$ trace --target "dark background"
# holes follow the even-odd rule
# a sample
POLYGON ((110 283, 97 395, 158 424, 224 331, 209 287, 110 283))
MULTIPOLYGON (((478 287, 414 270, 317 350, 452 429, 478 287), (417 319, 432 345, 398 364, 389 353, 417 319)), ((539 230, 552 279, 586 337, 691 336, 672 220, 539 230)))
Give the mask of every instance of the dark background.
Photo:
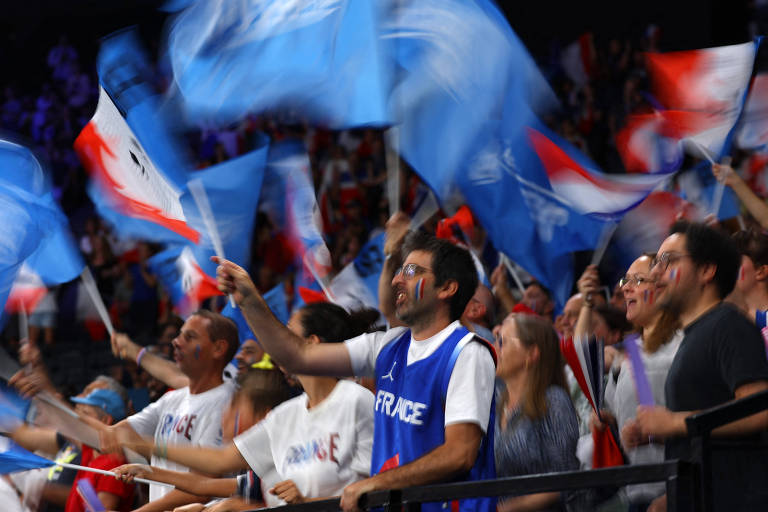
MULTIPOLYGON (((661 28, 663 50, 676 50, 736 43, 748 40, 747 24, 755 15, 748 0, 709 0, 579 1, 505 0, 498 2, 515 30, 538 60, 547 59, 554 49, 570 42, 586 31, 592 31, 598 41, 610 38, 636 38, 653 22, 661 28)), ((48 71, 41 66, 49 49, 58 41, 60 34, 66 34, 79 51, 85 62, 92 62, 98 48, 99 39, 113 31, 134 24, 138 25, 150 45, 159 40, 166 14, 157 10, 159 0, 16 0, 12 2, 4 0, 0 17, 0 83, 16 82, 20 85, 34 87, 48 71)))

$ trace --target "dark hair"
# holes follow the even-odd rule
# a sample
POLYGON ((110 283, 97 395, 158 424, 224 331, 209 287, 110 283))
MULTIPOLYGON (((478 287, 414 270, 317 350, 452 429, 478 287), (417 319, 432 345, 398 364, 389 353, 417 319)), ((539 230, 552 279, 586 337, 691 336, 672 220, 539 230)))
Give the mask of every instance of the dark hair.
POLYGON ((765 233, 752 229, 735 232, 732 238, 740 255, 745 255, 751 259, 755 266, 768 265, 768 237, 765 233))
MULTIPOLYGON (((530 373, 530 378, 525 386, 522 402, 522 413, 530 419, 540 419, 545 415, 547 408, 547 402, 546 398, 548 387, 555 385, 567 389, 563 360, 558 335, 549 321, 539 316, 513 313, 508 318, 513 318, 517 329, 518 336, 522 344, 527 348, 534 346, 538 347, 539 353, 538 367, 530 373)), ((504 398, 499 404, 503 407, 504 398)), ((508 396, 504 392, 504 397, 508 396)))
POLYGON ((238 378, 238 388, 234 397, 233 401, 239 397, 245 397, 249 399, 256 413, 260 413, 273 408, 290 398, 290 392, 289 387, 282 373, 276 369, 271 369, 249 368, 245 373, 238 378))
POLYGON ((406 236, 401 253, 404 260, 412 251, 423 251, 430 254, 432 271, 435 277, 435 286, 439 287, 451 279, 458 283, 458 291, 450 298, 450 314, 451 320, 459 319, 474 294, 478 284, 477 270, 469 251, 444 240, 422 231, 412 231, 406 236))
POLYGON ((552 295, 551 291, 540 282, 535 280, 529 283, 526 287, 527 288, 532 286, 536 286, 537 287, 544 293, 548 300, 552 300, 552 295))
POLYGON ((685 235, 685 246, 692 260, 697 266, 706 265, 715 265, 716 269, 713 281, 716 286, 721 299, 727 296, 733 289, 735 285, 741 260, 734 241, 722 231, 703 224, 682 220, 674 223, 669 234, 680 234, 685 235))
POLYGON ((373 309, 362 309, 349 313, 338 305, 326 302, 317 302, 305 305, 301 309, 300 322, 304 337, 315 334, 324 342, 341 342, 367 332, 372 329, 374 323, 378 320, 380 313, 373 309))
POLYGON ((199 316, 208 320, 207 332, 212 342, 221 339, 227 341, 228 349, 224 357, 222 367, 233 359, 239 348, 239 335, 236 323, 231 319, 220 314, 204 309, 200 309, 193 313, 193 315, 199 316))
POLYGON ((594 311, 602 317, 611 331, 617 331, 623 334, 633 329, 630 323, 626 318, 626 312, 611 304, 604 304, 595 304, 594 311))

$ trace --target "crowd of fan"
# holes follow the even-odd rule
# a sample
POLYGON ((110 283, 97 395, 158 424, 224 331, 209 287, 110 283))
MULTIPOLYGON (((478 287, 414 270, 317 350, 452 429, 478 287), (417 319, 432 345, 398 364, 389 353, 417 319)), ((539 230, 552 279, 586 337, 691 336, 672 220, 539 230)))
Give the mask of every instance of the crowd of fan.
MULTIPOLYGON (((763 389, 768 380, 765 346, 755 325, 768 308, 768 234, 752 230, 728 238, 707 226, 680 224, 656 254, 639 255, 610 297, 602 293, 597 268, 587 267, 562 314, 555 316, 551 293, 537 282, 527 282, 522 293, 510 286, 505 268, 487 260, 492 289, 479 285, 461 316, 462 324, 495 344, 498 354, 495 456, 498 476, 509 476, 592 467, 591 431, 612 428, 618 434, 627 464, 660 461, 666 456, 684 456, 683 433, 670 426, 671 411, 694 411, 763 389), (570 340, 591 334, 605 340, 606 410, 597 418, 562 355, 570 340), (656 404, 670 409, 638 412, 632 377, 622 339, 637 331, 656 404), (677 361, 677 350, 693 350, 684 342, 701 319, 718 336, 696 360, 713 373, 703 375, 677 361), (670 288, 682 267, 685 294, 711 299, 707 309, 697 311, 688 295, 666 304, 652 299, 660 281, 670 288), (701 380, 710 379, 711 395, 702 398, 701 380)), ((147 266, 147 259, 160 248, 144 242, 129 244, 116 238, 94 212, 86 194, 87 177, 72 149, 72 141, 93 113, 98 91, 93 72, 84 72, 76 50, 63 38, 47 55, 51 78, 34 97, 7 85, 0 111, 0 127, 23 136, 48 160, 58 197, 79 238, 79 244, 120 335, 110 340, 76 281, 53 289, 30 316, 30 343, 21 345, 13 316, 3 332, 4 347, 29 368, 11 381, 24 395, 46 390, 64 398, 77 395, 78 413, 108 426, 135 412, 141 416, 129 423, 137 435, 152 436, 151 415, 158 415, 178 393, 208 379, 217 380, 237 348, 237 340, 204 352, 178 334, 183 322, 173 314, 173 305, 147 266)), ((389 244, 404 235, 387 223, 386 170, 382 133, 372 129, 336 132, 304 127, 300 131, 309 151, 323 224, 336 271, 351 261, 371 234, 386 229, 389 244)), ((658 33, 650 30, 639 45, 613 40, 598 48, 592 81, 578 87, 556 68, 548 70, 565 109, 551 121, 563 136, 608 170, 622 169, 613 141, 625 115, 643 108, 646 87, 642 51, 656 49, 658 33)), ((260 350, 237 357, 239 388, 231 400, 226 392, 217 390, 204 426, 213 435, 198 444, 212 444, 220 428, 230 448, 215 465, 210 453, 150 445, 153 465, 168 458, 215 473, 268 466, 262 454, 247 449, 240 433, 264 418, 269 410, 281 411, 248 436, 249 443, 273 438, 301 414, 278 404, 299 392, 281 379, 260 350)), ((272 494, 252 489, 253 471, 237 478, 218 480, 174 472, 170 464, 151 473, 136 466, 123 472, 126 482, 92 478, 102 498, 111 493, 110 508, 128 511, 147 499, 129 483, 136 475, 161 479, 202 496, 239 495, 240 508, 263 502, 270 505, 338 494, 344 486, 367 476, 370 467, 357 453, 373 433, 356 426, 361 445, 339 447, 350 454, 340 487, 276 478, 257 473, 272 494)), ((664 486, 646 485, 614 490, 510 497, 499 504, 499 509, 573 510, 604 509, 664 510, 664 486)), ((249 151, 256 132, 267 132, 275 141, 297 132, 268 119, 252 117, 229 130, 200 129, 189 137, 202 168, 249 151)), ((281 281, 290 286, 295 266, 292 250, 264 213, 259 214, 253 236, 250 275, 262 294, 281 281)), ((301 338, 333 343, 368 331, 375 317, 349 313, 327 305, 307 305, 289 328, 301 338)), ((20 444, 110 470, 126 460, 93 452, 56 434, 22 426, 14 435, 20 444)), ((54 493, 55 483, 68 490, 78 473, 60 469, 45 478, 51 486, 26 505, 79 511, 71 492, 54 493)), ((350 386, 325 422, 366 422, 362 409, 373 409, 373 396, 350 386)), ((337 379, 299 376, 307 407, 331 400, 337 379)), ((414 174, 405 170, 401 198, 405 211, 412 211, 423 188, 414 174)), ((732 170, 718 168, 746 205, 751 192, 732 170)), ((479 228, 466 238, 480 254, 493 253, 479 228)), ((730 470, 745 481, 753 467, 731 459, 730 470)), ((730 431, 736 435, 766 429, 761 423, 730 431)), ((749 211, 759 224, 768 217, 757 205, 749 211)), ((147 449, 139 440, 116 437, 124 444, 147 449)), ((218 311, 224 303, 214 299, 205 306, 218 311)), ((381 293, 382 308, 395 298, 381 293)), ((422 229, 434 230, 435 218, 422 229)), ((753 474, 765 476, 764 464, 753 474)), ((221 504, 209 510, 231 510, 221 504)), ((220 320, 202 315, 212 324, 220 320)))

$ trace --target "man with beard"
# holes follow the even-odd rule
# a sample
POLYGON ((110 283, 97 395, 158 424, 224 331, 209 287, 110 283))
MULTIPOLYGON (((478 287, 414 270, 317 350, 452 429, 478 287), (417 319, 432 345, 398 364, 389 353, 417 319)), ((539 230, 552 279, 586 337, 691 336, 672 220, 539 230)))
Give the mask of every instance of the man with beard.
MULTIPOLYGON (((448 481, 480 480, 494 477, 492 410, 495 354, 491 348, 460 324, 459 319, 478 285, 477 272, 469 252, 431 235, 419 232, 407 234, 402 250, 403 264, 396 269, 391 282, 396 317, 407 326, 359 336, 343 343, 308 344, 286 328, 274 317, 244 270, 229 261, 221 260, 217 275, 220 290, 233 296, 255 334, 276 362, 295 374, 376 376, 377 393, 374 408, 375 422, 371 477, 347 486, 342 496, 342 508, 347 511, 356 510, 359 497, 366 492, 448 481)), ((495 499, 482 498, 458 501, 459 509, 493 511, 496 506, 495 499)), ((448 503, 424 504, 424 510, 444 510, 448 503)), ((393 219, 388 226, 387 237, 406 231, 392 228, 393 219)))
MULTIPOLYGON (((645 442, 666 440, 666 455, 667 459, 686 458, 690 455, 685 418, 694 413, 768 389, 768 363, 760 332, 739 310, 722 301, 734 288, 741 259, 732 240, 723 233, 702 224, 680 221, 673 226, 671 235, 664 240, 651 267, 651 275, 657 284, 656 295, 658 304, 677 315, 684 330, 684 337, 671 365, 665 385, 666 407, 639 407, 635 425, 623 428, 622 435, 630 447, 645 442)), ((712 442, 716 449, 712 456, 713 510, 764 510, 768 504, 768 494, 761 483, 768 472, 768 462, 760 453, 737 448, 725 449, 730 441, 718 438, 753 437, 768 429, 768 410, 715 429, 712 442)))

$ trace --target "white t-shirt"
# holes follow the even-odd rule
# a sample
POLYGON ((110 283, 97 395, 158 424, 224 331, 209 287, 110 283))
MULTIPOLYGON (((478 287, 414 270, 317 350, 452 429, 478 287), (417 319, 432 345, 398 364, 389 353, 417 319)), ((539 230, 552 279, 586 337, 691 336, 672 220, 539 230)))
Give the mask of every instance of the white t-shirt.
MULTIPOLYGON (((448 385, 445 410, 445 425, 461 423, 474 423, 487 433, 491 405, 494 391, 495 367, 490 351, 480 342, 471 342, 462 349, 457 359, 448 385)), ((397 339, 407 330, 403 327, 397 327, 384 332, 368 333, 346 341, 345 344, 348 350, 353 371, 356 376, 375 376, 375 365, 379 352, 389 343, 397 339)), ((426 358, 436 351, 439 347, 456 328, 460 327, 460 321, 455 321, 433 336, 421 341, 414 340, 412 336, 407 356, 408 365, 426 358)), ((468 336, 475 335, 470 332, 468 336)))
POLYGON ((268 492, 269 488, 279 481, 292 480, 303 495, 308 498, 338 496, 347 485, 369 476, 370 470, 373 433, 373 415, 374 395, 365 388, 351 381, 341 379, 326 399, 311 409, 307 409, 307 395, 303 394, 276 407, 260 422, 234 439, 234 443, 253 471, 262 478, 262 489, 267 507, 283 505, 283 501, 268 492), (276 470, 278 480, 271 481, 276 470))
MULTIPOLYGON (((207 446, 220 446, 222 441, 221 422, 222 411, 230 402, 234 388, 232 384, 226 382, 214 388, 200 394, 190 394, 188 387, 168 392, 159 399, 128 419, 130 426, 141 436, 154 436, 155 442, 163 442, 170 445, 207 446)), ((188 471, 188 467, 157 457, 153 454, 151 460, 152 465, 161 468, 178 471, 188 471)), ((150 485, 149 501, 153 501, 162 497, 171 490, 166 486, 150 485)))

